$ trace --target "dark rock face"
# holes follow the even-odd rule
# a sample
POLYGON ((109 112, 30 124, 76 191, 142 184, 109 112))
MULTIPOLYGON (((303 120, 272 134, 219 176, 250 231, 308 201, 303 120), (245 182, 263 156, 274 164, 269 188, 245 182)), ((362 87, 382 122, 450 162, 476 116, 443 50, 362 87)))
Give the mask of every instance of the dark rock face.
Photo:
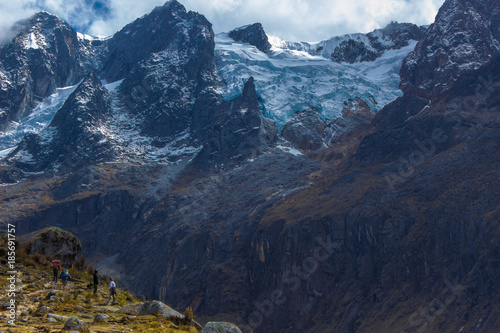
POLYGON ((219 166, 226 165, 226 167, 233 166, 249 158, 254 158, 264 152, 276 141, 277 131, 274 123, 269 119, 263 117, 259 104, 252 76, 245 84, 243 91, 241 96, 229 102, 221 102, 215 106, 207 125, 201 131, 206 134, 203 140, 205 146, 201 153, 197 156, 196 161, 200 166, 214 164, 219 166))
POLYGON ((284 125, 281 135, 296 148, 304 152, 314 151, 325 146, 324 139, 325 121, 321 119, 319 111, 314 108, 309 108, 295 113, 290 121, 284 125))
POLYGON ((236 41, 244 42, 254 46, 259 50, 267 54, 271 50, 271 45, 268 40, 267 36, 261 24, 260 23, 256 23, 251 25, 236 29, 229 32, 229 36, 236 41))
POLYGON ((314 108, 308 108, 295 113, 290 121, 285 124, 281 134, 285 139, 291 143, 293 147, 305 153, 315 151, 330 146, 331 143, 343 136, 347 137, 353 133, 369 126, 374 117, 367 103, 358 98, 345 102, 342 112, 342 117, 327 121, 323 120, 320 116, 319 111, 314 108))
MULTIPOLYGON (((399 49, 403 47, 408 45, 409 40, 413 40, 417 41, 422 38, 426 31, 426 27, 420 27, 410 23, 402 23, 392 22, 384 28, 380 30, 385 38, 391 41, 392 45, 387 48, 390 49, 399 49)), ((381 41, 375 37, 378 30, 376 30, 368 34, 369 39, 372 41, 372 45, 375 45, 381 41)), ((381 45, 376 48, 381 48, 384 46, 381 45)))
POLYGON ((11 184, 16 183, 22 179, 24 178, 23 175, 22 171, 19 170, 14 168, 2 168, 0 171, 0 182, 4 184, 11 184))
POLYGON ((410 40, 421 40, 424 29, 413 24, 393 22, 382 29, 378 29, 366 35, 369 42, 368 44, 360 40, 350 39, 343 41, 337 46, 331 55, 331 59, 336 62, 344 62, 351 63, 367 61, 373 61, 384 53, 384 51, 392 49, 399 49, 408 45, 410 40))
POLYGON ((12 41, 0 48, 0 98, 0 126, 5 125, 7 121, 18 120, 27 115, 31 109, 46 97, 55 92, 56 87, 62 87, 76 84, 89 70, 88 50, 78 39, 76 33, 68 24, 57 17, 45 12, 41 12, 24 21, 19 22, 12 28, 17 35, 12 41))
POLYGON ((82 249, 82 245, 79 239, 72 234, 59 228, 50 227, 30 233, 19 238, 21 245, 25 247, 29 253, 33 254, 36 253, 48 256, 54 259, 60 260, 62 265, 65 267, 71 267, 78 254, 82 249))

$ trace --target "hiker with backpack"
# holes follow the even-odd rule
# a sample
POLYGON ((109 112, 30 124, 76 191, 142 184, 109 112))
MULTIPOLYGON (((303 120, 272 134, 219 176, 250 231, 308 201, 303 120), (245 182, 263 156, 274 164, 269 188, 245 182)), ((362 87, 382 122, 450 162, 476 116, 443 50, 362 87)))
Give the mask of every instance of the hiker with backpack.
POLYGON ((63 268, 60 277, 63 284, 63 291, 64 291, 68 281, 72 278, 71 277, 67 268, 63 268))
POLYGON ((97 272, 99 271, 95 270, 93 276, 93 280, 94 294, 97 294, 99 280, 98 277, 97 273, 99 273, 97 272))
POLYGON ((60 262, 59 260, 52 260, 51 265, 51 267, 53 271, 53 280, 56 284, 57 283, 60 269, 61 269, 60 262))
POLYGON ((116 285, 112 278, 110 278, 110 282, 109 289, 110 293, 107 303, 106 301, 106 305, 108 305, 111 299, 112 298, 113 298, 113 302, 112 304, 116 303, 115 296, 117 294, 116 289, 116 285))

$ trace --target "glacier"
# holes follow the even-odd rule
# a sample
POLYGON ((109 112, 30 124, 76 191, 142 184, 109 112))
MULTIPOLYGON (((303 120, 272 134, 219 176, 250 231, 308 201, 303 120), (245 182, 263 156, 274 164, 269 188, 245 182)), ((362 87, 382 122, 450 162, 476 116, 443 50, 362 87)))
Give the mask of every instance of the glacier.
POLYGON ((315 44, 301 43, 312 46, 301 48, 296 44, 281 41, 275 37, 268 37, 272 47, 268 54, 262 52, 252 45, 234 41, 226 32, 215 35, 215 52, 220 75, 224 81, 223 94, 225 99, 230 100, 241 94, 244 82, 250 77, 254 78, 257 92, 261 100, 265 116, 274 120, 280 130, 294 113, 308 106, 318 109, 324 119, 334 119, 342 116, 342 108, 350 99, 359 98, 366 102, 374 113, 378 111, 401 95, 399 70, 405 57, 415 48, 417 41, 411 40, 407 46, 400 49, 386 51, 381 57, 372 62, 362 62, 351 64, 334 62, 320 54, 312 54, 315 44))

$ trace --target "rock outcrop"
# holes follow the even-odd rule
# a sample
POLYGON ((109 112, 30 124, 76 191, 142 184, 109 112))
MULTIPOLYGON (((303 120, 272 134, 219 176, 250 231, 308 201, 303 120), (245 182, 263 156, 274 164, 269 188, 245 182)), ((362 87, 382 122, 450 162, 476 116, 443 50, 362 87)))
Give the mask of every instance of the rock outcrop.
POLYGON ((342 117, 329 121, 326 126, 325 131, 325 141, 327 145, 344 135, 348 135, 356 131, 359 131, 369 126, 374 117, 367 103, 358 98, 356 98, 346 102, 342 111, 342 117))
POLYGON ((195 162, 198 166, 205 168, 211 165, 215 165, 221 168, 228 168, 237 165, 246 160, 260 155, 270 148, 277 139, 277 130, 273 121, 263 116, 252 76, 245 83, 242 95, 230 101, 223 101, 214 108, 208 108, 209 116, 205 117, 206 121, 200 132, 204 134, 203 140, 204 144, 203 150, 197 155, 195 162))
POLYGON ((304 152, 310 152, 321 148, 325 146, 324 139, 325 132, 324 134, 326 124, 317 109, 311 107, 297 112, 292 117, 290 121, 285 124, 281 132, 282 136, 296 148, 304 152))
POLYGON ((48 227, 19 237, 20 244, 31 254, 37 253, 43 255, 48 256, 54 259, 60 260, 62 265, 66 267, 71 267, 78 254, 82 249, 82 245, 79 239, 72 234, 59 228, 53 227, 48 227))

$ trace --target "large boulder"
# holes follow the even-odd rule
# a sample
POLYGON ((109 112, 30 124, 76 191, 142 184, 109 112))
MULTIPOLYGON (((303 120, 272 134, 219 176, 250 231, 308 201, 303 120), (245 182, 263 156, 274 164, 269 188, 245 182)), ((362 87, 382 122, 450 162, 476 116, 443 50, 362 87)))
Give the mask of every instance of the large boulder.
POLYGON ((150 315, 154 315, 163 318, 167 318, 172 316, 180 318, 184 317, 182 314, 163 303, 159 301, 150 301, 141 303, 130 304, 117 311, 125 314, 137 316, 150 315))
POLYGON ((235 325, 231 323, 227 322, 208 322, 205 326, 200 332, 201 333, 242 333, 242 331, 235 325))
POLYGON ((68 319, 63 328, 63 330, 73 331, 84 332, 89 332, 89 330, 87 326, 83 321, 78 318, 74 317, 72 317, 68 319))
POLYGON ((82 249, 82 245, 79 239, 71 233, 55 227, 49 227, 21 236, 19 239, 20 244, 31 254, 37 253, 51 257, 51 258, 60 260, 62 265, 67 267, 71 267, 77 255, 82 249))
POLYGON ((93 321, 94 324, 107 324, 109 319, 109 316, 107 315, 98 313, 98 314, 95 315, 93 321))
POLYGON ((48 313, 50 309, 47 306, 41 305, 36 309, 35 314, 35 316, 42 316, 48 313))

